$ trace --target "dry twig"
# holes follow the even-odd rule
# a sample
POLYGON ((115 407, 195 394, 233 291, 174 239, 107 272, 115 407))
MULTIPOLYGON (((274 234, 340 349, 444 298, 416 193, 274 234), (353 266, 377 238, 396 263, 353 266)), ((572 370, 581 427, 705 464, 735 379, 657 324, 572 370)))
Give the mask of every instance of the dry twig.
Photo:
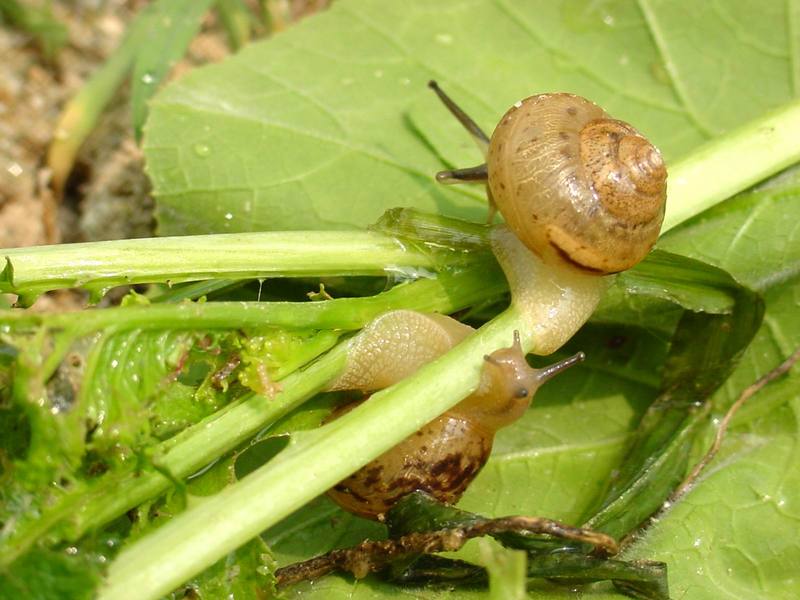
POLYGON ((693 470, 673 492, 667 501, 671 505, 685 494, 695 482, 701 473, 713 459, 719 450, 730 422, 744 403, 775 379, 788 372, 791 368, 800 358, 800 348, 798 348, 785 360, 778 366, 760 378, 744 390, 728 410, 720 423, 714 440, 710 448, 700 461, 696 464, 693 470))
POLYGON ((392 562, 418 554, 459 550, 470 538, 509 532, 528 534, 543 534, 590 544, 603 554, 612 555, 618 552, 618 543, 608 535, 590 530, 569 526, 553 520, 535 517, 514 516, 481 521, 472 525, 429 532, 415 532, 393 539, 378 541, 367 540, 354 547, 336 550, 309 560, 292 564, 277 570, 275 574, 278 586, 284 586, 311 579, 315 579, 334 571, 344 571, 352 573, 356 578, 362 578, 370 573, 379 571, 392 562))

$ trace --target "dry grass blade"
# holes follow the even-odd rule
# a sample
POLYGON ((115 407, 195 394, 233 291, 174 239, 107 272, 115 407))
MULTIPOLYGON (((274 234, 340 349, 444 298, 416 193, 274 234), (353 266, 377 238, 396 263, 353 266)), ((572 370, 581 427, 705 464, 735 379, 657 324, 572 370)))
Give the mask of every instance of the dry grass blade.
POLYGON ((774 380, 788 372, 800 358, 800 348, 798 348, 785 360, 778 366, 767 373, 745 389, 731 406, 719 424, 713 443, 705 455, 695 466, 691 472, 670 496, 667 502, 672 504, 685 494, 694 484, 704 469, 710 464, 722 445, 726 431, 732 419, 743 404, 767 385, 774 380))

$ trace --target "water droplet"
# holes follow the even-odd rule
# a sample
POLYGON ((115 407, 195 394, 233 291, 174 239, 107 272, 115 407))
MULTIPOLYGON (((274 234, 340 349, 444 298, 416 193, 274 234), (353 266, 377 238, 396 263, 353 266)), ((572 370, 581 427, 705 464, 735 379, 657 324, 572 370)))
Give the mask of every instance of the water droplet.
POLYGON ((119 364, 118 360, 117 359, 113 359, 110 364, 110 365, 112 368, 116 368, 119 364))
POLYGON ((406 86, 410 85, 411 81, 409 78, 401 78, 400 81, 401 84, 406 86))
POLYGON ((17 177, 23 173, 23 169, 22 166, 15 162, 12 162, 7 168, 7 170, 12 176, 17 177))
POLYGON ((211 151, 210 147, 207 144, 199 143, 194 145, 193 149, 195 154, 199 157, 205 157, 210 155, 211 151))
POLYGON ((77 547, 73 546, 68 546, 65 550, 68 555, 77 555, 78 551, 77 547))
POLYGON ((228 220, 232 220, 233 218, 233 214, 229 212, 227 212, 224 216, 225 219, 228 220))
POLYGON ((144 84, 149 85, 153 84, 155 80, 155 77, 150 73, 146 73, 142 76, 141 80, 144 84))
POLYGON ((697 548, 701 546, 702 544, 702 539, 700 538, 696 538, 693 542, 693 547, 697 548))
POLYGON ((437 33, 435 36, 435 41, 443 45, 448 45, 452 44, 453 40, 453 36, 448 33, 437 33))
POLYGON ((613 15, 608 14, 603 16, 603 23, 609 27, 613 27, 615 23, 615 19, 613 15))

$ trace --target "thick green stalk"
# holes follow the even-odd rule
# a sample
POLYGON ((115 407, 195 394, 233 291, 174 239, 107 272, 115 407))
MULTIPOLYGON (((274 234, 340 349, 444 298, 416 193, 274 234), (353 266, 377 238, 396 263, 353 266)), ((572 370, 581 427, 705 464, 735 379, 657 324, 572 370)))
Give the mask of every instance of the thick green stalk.
POLYGON ((296 231, 185 236, 68 244, 3 250, 7 265, 0 275, 0 292, 33 295, 54 289, 68 287, 85 287, 99 291, 117 285, 160 282, 172 283, 219 278, 255 278, 271 276, 313 276, 410 274, 436 266, 429 254, 404 246, 394 239, 377 233, 361 231, 333 232, 296 231))
POLYGON ((667 212, 662 231, 666 231, 699 213, 800 160, 800 101, 795 101, 708 142, 669 168, 667 212))
POLYGON ((418 280, 395 286, 390 290, 371 297, 345 298, 312 302, 200 302, 118 307, 69 313, 33 313, 14 309, 0 310, 0 323, 16 328, 45 326, 55 329, 65 329, 78 336, 109 327, 119 330, 128 329, 229 329, 271 326, 324 329, 358 329, 383 312, 397 308, 448 313, 490 300, 507 290, 505 279, 496 264, 488 261, 468 269, 442 272, 435 278, 418 280))

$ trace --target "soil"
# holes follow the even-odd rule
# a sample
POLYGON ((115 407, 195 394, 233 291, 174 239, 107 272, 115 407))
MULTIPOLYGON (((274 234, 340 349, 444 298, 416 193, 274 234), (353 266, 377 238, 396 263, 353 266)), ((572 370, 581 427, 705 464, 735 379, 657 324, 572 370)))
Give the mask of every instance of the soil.
MULTIPOLYGON (((51 63, 46 60, 30 36, 0 21, 0 134, 0 248, 69 242, 153 236, 153 201, 148 180, 144 174, 142 154, 133 137, 128 100, 128 85, 122 87, 81 149, 62 198, 55 198, 49 186, 50 175, 45 158, 60 112, 68 101, 115 50, 135 13, 149 3, 143 0, 56 0, 50 3, 54 16, 68 27, 69 40, 51 63)), ((172 78, 198 65, 220 60, 230 53, 227 37, 214 12, 210 11, 199 34, 193 41, 185 58, 173 69, 172 78)), ((280 30, 304 16, 324 8, 329 0, 261 0, 269 16, 272 31, 280 30)), ((247 0, 255 15, 259 14, 258 0, 247 0)), ((255 35, 266 35, 266 27, 255 35)))
MULTIPOLYGON (((89 78, 117 48, 129 22, 148 2, 144 0, 54 0, 50 3, 54 16, 68 28, 69 40, 52 61, 47 61, 31 36, 0 20, 0 137, 0 248, 153 236, 155 228, 151 190, 143 169, 143 156, 133 136, 128 100, 129 90, 127 83, 119 90, 79 152, 62 198, 56 198, 50 187, 50 173, 45 159, 61 110, 89 78)), ((231 52, 226 34, 214 13, 210 11, 184 59, 173 68, 172 78, 196 66, 223 59, 231 52)), ((325 8, 330 0, 260 0, 269 18, 269 27, 261 25, 256 37, 278 31, 305 16, 325 8)), ((83 295, 62 292, 47 295, 36 302, 35 310, 71 309, 83 303, 83 295)), ((258 0, 246 0, 255 15, 260 14, 258 0)), ((22 0, 23 4, 38 3, 34 0, 22 0)))

